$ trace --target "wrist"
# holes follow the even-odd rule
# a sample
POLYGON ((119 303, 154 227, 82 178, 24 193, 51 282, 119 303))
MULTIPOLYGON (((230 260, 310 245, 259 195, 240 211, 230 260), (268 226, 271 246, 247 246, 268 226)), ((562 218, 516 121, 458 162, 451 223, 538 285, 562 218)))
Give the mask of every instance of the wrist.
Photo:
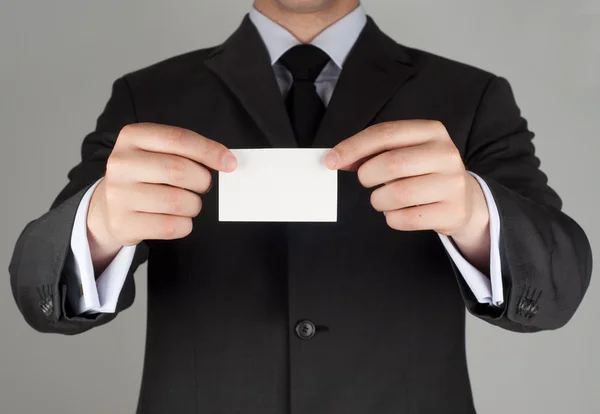
POLYGON ((471 239, 477 238, 477 235, 488 234, 489 230, 489 221, 490 223, 489 211, 483 190, 476 179, 466 172, 468 181, 469 193, 470 214, 468 219, 464 225, 453 232, 449 235, 454 239, 458 239, 466 242, 471 239))
POLYGON ((464 226, 449 235, 453 240, 465 258, 478 269, 487 274, 489 266, 490 246, 490 220, 489 211, 484 193, 476 179, 469 175, 469 180, 471 188, 471 213, 469 218, 464 226))
POLYGON ((87 218, 87 234, 90 251, 95 272, 97 274, 101 273, 117 254, 123 246, 110 233, 107 223, 105 211, 106 211, 103 195, 104 180, 95 189, 90 201, 87 218))
POLYGON ((478 244, 483 238, 488 237, 489 239, 489 213, 486 211, 481 211, 479 208, 478 211, 474 211, 466 225, 449 235, 458 243, 473 245, 478 244))

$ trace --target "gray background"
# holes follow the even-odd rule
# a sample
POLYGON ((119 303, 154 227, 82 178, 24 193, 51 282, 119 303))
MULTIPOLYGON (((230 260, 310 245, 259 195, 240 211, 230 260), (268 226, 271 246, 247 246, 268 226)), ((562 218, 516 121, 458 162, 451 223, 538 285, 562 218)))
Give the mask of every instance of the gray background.
MULTIPOLYGON (((137 273, 138 295, 134 307, 106 326, 76 337, 38 334, 28 327, 18 313, 11 296, 7 268, 15 240, 27 221, 42 215, 66 181, 66 172, 78 161, 81 138, 92 128, 109 95, 112 81, 124 73, 186 51, 220 43, 236 26, 251 4, 250 0, 190 0, 184 1, 0 0, 0 229, 0 410, 3 414, 58 413, 134 413, 140 381, 145 330, 145 266, 137 273)), ((599 1, 485 0, 426 1, 363 1, 368 11, 385 31, 400 42, 482 67, 509 79, 531 128, 537 133, 536 146, 552 185, 563 196, 566 211, 586 229, 600 261, 599 183, 598 174, 600 95, 600 7, 599 1)), ((600 288, 593 282, 585 301, 572 321, 561 330, 534 334, 516 334, 500 330, 472 318, 468 318, 468 356, 476 403, 480 413, 600 413, 600 371, 598 319, 600 308, 600 288)))

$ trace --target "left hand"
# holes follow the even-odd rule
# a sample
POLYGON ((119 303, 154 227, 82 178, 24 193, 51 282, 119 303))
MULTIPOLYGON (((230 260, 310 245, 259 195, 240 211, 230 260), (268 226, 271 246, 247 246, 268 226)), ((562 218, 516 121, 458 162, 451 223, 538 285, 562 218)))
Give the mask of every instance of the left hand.
POLYGON ((428 120, 410 120, 383 123, 372 126, 338 144, 327 154, 325 161, 328 168, 342 170, 357 170, 360 183, 368 189, 383 184, 371 193, 371 204, 376 210, 384 213, 388 225, 395 230, 433 230, 470 244, 477 244, 479 239, 486 236, 489 223, 489 214, 483 192, 476 179, 466 171, 459 152, 442 123, 428 120))

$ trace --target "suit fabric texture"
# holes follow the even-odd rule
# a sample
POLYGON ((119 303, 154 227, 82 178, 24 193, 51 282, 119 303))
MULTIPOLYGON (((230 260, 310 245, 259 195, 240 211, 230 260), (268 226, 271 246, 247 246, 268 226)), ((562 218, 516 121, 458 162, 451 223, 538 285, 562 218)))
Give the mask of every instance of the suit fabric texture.
POLYGON ((481 176, 491 189, 500 213, 504 305, 499 308, 477 303, 433 231, 405 232, 392 230, 370 204, 370 190, 361 187, 355 173, 340 171, 338 223, 228 223, 217 221, 218 176, 213 189, 203 199, 203 209, 190 236, 177 241, 147 241, 139 245, 115 314, 75 316, 65 297, 71 270, 65 266, 74 216, 84 191, 104 175, 107 161, 121 128, 131 123, 150 122, 184 127, 234 148, 298 147, 263 41, 248 17, 223 45, 175 57, 119 78, 95 129, 83 142, 81 162, 69 172, 69 181, 46 214, 28 224, 18 240, 10 266, 13 295, 26 321, 37 331, 74 335, 108 323, 131 305, 135 297, 134 270, 148 259, 148 312, 145 363, 137 413, 386 414, 475 413, 465 356, 465 310, 495 326, 519 333, 561 328, 572 317, 588 288, 592 264, 590 246, 582 229, 561 210, 561 201, 540 169, 526 121, 522 118, 508 82, 488 72, 395 43, 370 18, 349 55, 312 147, 329 147, 373 124, 406 119, 430 119, 442 121, 462 156, 467 169, 481 176))

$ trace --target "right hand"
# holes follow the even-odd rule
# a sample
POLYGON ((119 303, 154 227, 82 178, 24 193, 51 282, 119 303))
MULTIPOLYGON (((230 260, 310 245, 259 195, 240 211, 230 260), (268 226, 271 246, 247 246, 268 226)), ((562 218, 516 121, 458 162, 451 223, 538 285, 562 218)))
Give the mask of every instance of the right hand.
POLYGON ((231 172, 237 167, 237 159, 225 146, 188 130, 176 127, 144 123, 128 125, 121 130, 107 164, 105 176, 92 195, 87 223, 92 257, 99 260, 115 254, 122 246, 135 245, 143 240, 152 239, 165 240, 183 238, 192 231, 192 218, 199 214, 202 204, 200 194, 206 193, 211 187, 211 170, 231 172))

